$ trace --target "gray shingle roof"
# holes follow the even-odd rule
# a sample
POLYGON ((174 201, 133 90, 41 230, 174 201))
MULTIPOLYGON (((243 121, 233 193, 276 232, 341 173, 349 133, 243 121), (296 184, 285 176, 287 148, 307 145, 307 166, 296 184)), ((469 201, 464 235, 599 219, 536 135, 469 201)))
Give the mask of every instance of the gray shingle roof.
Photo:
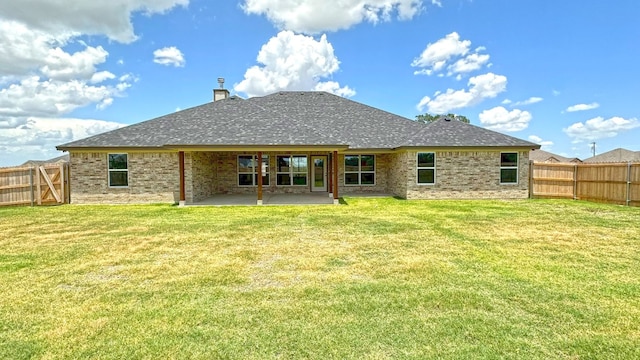
POLYGON ((288 145, 300 146, 340 145, 355 149, 390 149, 406 146, 523 146, 537 149, 539 145, 461 122, 440 120, 427 125, 375 108, 325 92, 280 92, 265 96, 247 99, 233 98, 209 103, 115 130, 58 146, 58 149, 132 147, 197 146, 245 145, 250 146, 288 145))
POLYGON ((595 156, 584 160, 585 163, 591 163, 614 162, 640 162, 640 151, 633 151, 622 148, 618 148, 595 156))
POLYGON ((47 164, 51 164, 65 162, 69 162, 69 154, 66 154, 46 160, 29 160, 23 163, 21 166, 37 166, 47 164))
POLYGON ((424 128, 406 141, 405 146, 421 146, 444 147, 521 147, 540 148, 540 145, 490 130, 455 120, 451 120, 446 118, 441 118, 429 124, 424 128))
POLYGON ((529 159, 535 162, 554 162, 554 158, 556 162, 568 163, 573 162, 583 162, 577 158, 569 158, 545 151, 543 150, 537 149, 529 152, 529 159))

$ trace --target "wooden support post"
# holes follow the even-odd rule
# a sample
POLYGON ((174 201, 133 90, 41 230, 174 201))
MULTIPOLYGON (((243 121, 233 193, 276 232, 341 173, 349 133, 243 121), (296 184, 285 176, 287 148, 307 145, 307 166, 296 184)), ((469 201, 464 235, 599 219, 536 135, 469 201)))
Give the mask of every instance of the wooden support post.
POLYGON ((630 198, 631 177, 631 162, 628 162, 627 165, 627 175, 626 194, 626 206, 630 206, 631 199, 630 198))
POLYGON ((333 166, 333 194, 334 204, 339 204, 338 183, 338 152, 334 150, 333 155, 333 162, 332 160, 333 166))
POLYGON ((42 194, 41 181, 41 177, 40 168, 36 167, 35 169, 36 175, 36 200, 38 205, 42 205, 42 194))
POLYGON ((577 188, 578 188, 577 184, 578 168, 577 164, 574 164, 573 179, 573 199, 576 200, 577 200, 577 188))
POLYGON ((179 192, 180 190, 179 198, 180 196, 179 202, 179 206, 184 206, 186 201, 185 180, 185 164, 184 151, 179 151, 179 192))
POLYGON ((60 174, 59 178, 60 180, 60 203, 64 204, 66 202, 64 174, 65 174, 64 167, 64 163, 60 163, 60 169, 59 167, 60 174))
POLYGON ((262 163, 263 165, 262 158, 262 153, 260 150, 257 155, 257 164, 254 166, 257 166, 257 205, 262 205, 263 203, 263 194, 262 163))
POLYGON ((71 204, 71 187, 70 183, 71 175, 71 166, 68 162, 65 166, 66 170, 65 177, 64 182, 65 180, 65 186, 67 197, 67 203, 71 204))
POLYGON ((530 199, 534 197, 534 182, 533 173, 534 169, 533 164, 534 164, 533 160, 529 160, 529 197, 530 199))
POLYGON ((327 158, 328 160, 327 172, 328 172, 327 176, 328 180, 328 187, 329 197, 333 199, 333 157, 331 153, 329 153, 327 158))
POLYGON ((30 187, 29 185, 30 191, 30 195, 31 205, 33 208, 34 204, 34 181, 33 176, 34 176, 33 172, 34 168, 32 167, 29 168, 30 172, 30 187))

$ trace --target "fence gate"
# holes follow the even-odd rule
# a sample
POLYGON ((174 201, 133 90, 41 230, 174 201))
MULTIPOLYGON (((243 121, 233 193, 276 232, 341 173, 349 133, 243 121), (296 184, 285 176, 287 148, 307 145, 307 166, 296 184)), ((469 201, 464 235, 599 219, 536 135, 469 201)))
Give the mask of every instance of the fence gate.
POLYGON ((5 205, 45 205, 69 203, 68 164, 62 163, 60 164, 49 164, 27 167, 0 168, 0 206, 5 205))

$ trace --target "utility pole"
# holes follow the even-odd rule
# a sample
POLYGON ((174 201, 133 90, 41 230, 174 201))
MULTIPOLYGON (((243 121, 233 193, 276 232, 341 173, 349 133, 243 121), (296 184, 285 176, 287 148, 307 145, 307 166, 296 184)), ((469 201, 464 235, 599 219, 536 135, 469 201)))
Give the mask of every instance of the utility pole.
POLYGON ((591 145, 592 155, 594 158, 596 154, 596 142, 593 142, 589 145, 591 145))

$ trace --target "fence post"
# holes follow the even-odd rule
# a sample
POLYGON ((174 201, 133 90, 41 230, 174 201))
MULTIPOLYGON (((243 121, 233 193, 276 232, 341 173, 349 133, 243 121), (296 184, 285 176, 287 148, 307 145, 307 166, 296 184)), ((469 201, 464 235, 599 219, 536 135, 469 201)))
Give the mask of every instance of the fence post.
POLYGON ((533 198, 534 192, 533 186, 534 186, 533 176, 534 164, 533 160, 529 160, 529 197, 530 199, 533 198))
POLYGON ((573 179, 573 199, 576 200, 577 200, 577 178, 578 164, 574 164, 573 179))
POLYGON ((35 206, 34 205, 34 191, 33 166, 29 168, 30 187, 30 199, 31 207, 35 206))
POLYGON ((36 190, 36 200, 38 205, 42 205, 42 194, 41 179, 41 175, 39 167, 35 167, 36 179, 36 186, 35 184, 36 190))
POLYGON ((64 168, 64 163, 60 163, 59 166, 60 176, 59 174, 60 184, 60 196, 61 200, 60 203, 64 205, 66 198, 64 178, 64 173, 65 175, 64 168))
POLYGON ((626 200, 626 206, 630 206, 631 199, 630 198, 631 175, 631 162, 628 162, 627 165, 627 173, 626 200))
POLYGON ((70 179, 70 164, 66 162, 65 166, 66 172, 65 170, 65 175, 64 182, 65 180, 66 199, 66 203, 69 204, 71 203, 71 197, 70 192, 71 194, 70 179))

